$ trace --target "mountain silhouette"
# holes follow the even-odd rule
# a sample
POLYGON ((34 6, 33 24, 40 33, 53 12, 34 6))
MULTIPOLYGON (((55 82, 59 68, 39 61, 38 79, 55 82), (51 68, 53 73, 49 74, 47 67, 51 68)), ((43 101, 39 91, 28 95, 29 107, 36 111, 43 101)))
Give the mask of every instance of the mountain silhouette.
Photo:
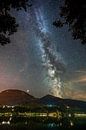
POLYGON ((35 98, 27 93, 23 91, 14 89, 7 89, 9 90, 2 91, 0 94, 0 105, 11 105, 24 104, 32 102, 32 100, 36 99, 35 98))
POLYGON ((86 110, 86 102, 84 101, 75 100, 69 99, 64 99, 50 95, 47 95, 39 99, 41 104, 53 106, 54 105, 55 106, 66 107, 77 108, 78 109, 79 108, 83 110, 86 110))
POLYGON ((62 105, 62 99, 61 98, 50 95, 47 95, 39 99, 39 101, 41 104, 48 105, 62 105))
POLYGON ((11 89, 7 89, 9 90, 2 91, 0 94, 0 105, 20 105, 24 104, 31 105, 29 104, 38 105, 45 105, 50 106, 48 105, 55 106, 66 107, 68 106, 72 108, 79 108, 85 110, 86 110, 86 102, 84 101, 75 100, 69 99, 64 99, 50 95, 47 95, 41 98, 36 98, 29 94, 21 90, 11 89))

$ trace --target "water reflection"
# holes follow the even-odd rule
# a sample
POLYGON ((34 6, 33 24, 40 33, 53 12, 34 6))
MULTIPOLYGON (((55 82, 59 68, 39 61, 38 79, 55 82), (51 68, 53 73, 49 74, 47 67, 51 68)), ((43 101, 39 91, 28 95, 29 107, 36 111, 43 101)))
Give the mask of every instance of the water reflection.
MULTIPOLYGON (((49 129, 54 130, 67 130, 76 128, 76 127, 80 125, 78 124, 79 122, 78 123, 76 119, 76 122, 73 122, 73 120, 65 119, 67 118, 63 119, 62 119, 58 121, 56 117, 55 120, 53 118, 49 118, 43 117, 44 118, 34 117, 29 117, 31 118, 27 117, 15 116, 11 115, 8 119, 8 117, 4 117, 4 116, 0 118, 0 130, 18 130, 16 129, 20 130, 19 129, 23 130, 20 128, 24 128, 26 130, 51 130, 49 129)), ((86 120, 85 121, 86 123, 86 120)))
POLYGON ((48 126, 46 127, 51 128, 59 126, 54 123, 50 123, 46 125, 48 126))
POLYGON ((0 130, 23 130, 21 129, 30 130, 61 130, 67 130, 71 129, 71 130, 75 129, 79 129, 83 127, 86 127, 86 114, 84 113, 77 113, 73 112, 68 106, 66 110, 60 111, 56 108, 58 107, 51 108, 50 106, 49 108, 43 107, 37 108, 37 109, 33 107, 33 109, 31 106, 31 110, 29 107, 22 107, 18 106, 14 108, 14 106, 2 106, 0 110, 0 130))

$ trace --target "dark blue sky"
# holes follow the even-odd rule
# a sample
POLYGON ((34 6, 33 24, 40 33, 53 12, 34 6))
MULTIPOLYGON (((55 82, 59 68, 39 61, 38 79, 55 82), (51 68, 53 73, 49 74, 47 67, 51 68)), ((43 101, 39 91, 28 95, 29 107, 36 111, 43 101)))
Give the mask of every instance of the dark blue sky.
POLYGON ((61 4, 61 0, 35 0, 34 2, 33 0, 33 5, 27 12, 21 11, 17 12, 13 10, 12 9, 12 14, 17 17, 16 18, 19 25, 18 32, 11 36, 11 44, 9 44, 4 47, 0 47, 0 90, 11 88, 16 89, 14 88, 25 90, 29 90, 32 95, 40 97, 49 93, 53 94, 53 95, 65 98, 70 98, 77 99, 86 100, 86 50, 86 46, 81 44, 79 40, 76 41, 72 39, 71 33, 67 31, 69 30, 66 26, 61 29, 58 29, 52 25, 53 21, 57 18, 59 17, 59 7, 61 4))

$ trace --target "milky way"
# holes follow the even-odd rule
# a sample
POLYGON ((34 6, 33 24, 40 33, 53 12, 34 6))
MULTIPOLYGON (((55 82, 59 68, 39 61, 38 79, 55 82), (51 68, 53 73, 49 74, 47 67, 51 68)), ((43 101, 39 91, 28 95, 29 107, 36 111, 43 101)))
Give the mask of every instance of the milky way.
POLYGON ((36 24, 34 28, 35 34, 37 34, 38 43, 37 43, 41 52, 41 55, 40 55, 42 59, 43 64, 42 62, 42 64, 47 70, 49 81, 49 83, 51 87, 50 92, 55 96, 62 97, 62 85, 60 77, 58 73, 58 71, 63 71, 64 69, 64 67, 62 66, 64 66, 61 55, 60 53, 56 52, 55 47, 51 38, 50 38, 51 36, 47 29, 44 17, 42 13, 42 12, 41 8, 39 8, 35 7, 34 11, 35 17, 35 22, 36 20, 35 24, 36 24))

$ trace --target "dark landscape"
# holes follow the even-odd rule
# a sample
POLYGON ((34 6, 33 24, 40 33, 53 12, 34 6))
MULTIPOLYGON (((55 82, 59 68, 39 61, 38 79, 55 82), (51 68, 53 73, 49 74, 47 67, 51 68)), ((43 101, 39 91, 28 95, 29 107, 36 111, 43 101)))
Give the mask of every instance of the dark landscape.
POLYGON ((11 130, 18 129, 24 129, 22 128, 34 130, 37 129, 47 129, 45 130, 51 129, 56 130, 58 127, 58 130, 65 129, 74 129, 76 128, 81 129, 86 127, 86 103, 85 101, 81 101, 68 99, 64 99, 52 96, 53 95, 47 95, 41 98, 36 98, 23 91, 19 90, 10 89, 3 91, 0 94, 0 127, 2 130, 5 129, 13 129, 11 130))

